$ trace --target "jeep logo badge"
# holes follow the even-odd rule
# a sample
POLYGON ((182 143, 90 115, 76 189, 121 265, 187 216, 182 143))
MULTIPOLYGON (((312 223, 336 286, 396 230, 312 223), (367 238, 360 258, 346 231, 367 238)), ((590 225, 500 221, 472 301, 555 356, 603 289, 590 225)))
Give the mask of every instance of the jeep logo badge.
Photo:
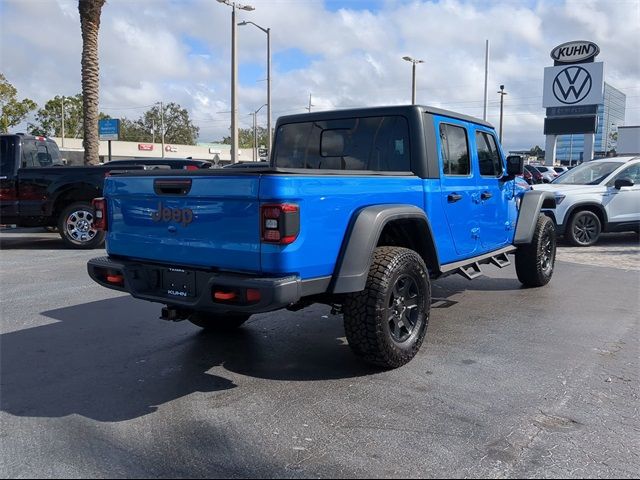
POLYGON ((157 210, 151 212, 151 217, 154 222, 168 222, 172 221, 181 224, 185 227, 193 221, 193 211, 188 208, 178 209, 180 208, 175 208, 163 207, 161 200, 157 205, 157 210))
POLYGON ((598 55, 600 51, 599 47, 595 43, 587 41, 572 41, 559 45, 553 49, 550 55, 554 61, 562 63, 579 63, 598 55))

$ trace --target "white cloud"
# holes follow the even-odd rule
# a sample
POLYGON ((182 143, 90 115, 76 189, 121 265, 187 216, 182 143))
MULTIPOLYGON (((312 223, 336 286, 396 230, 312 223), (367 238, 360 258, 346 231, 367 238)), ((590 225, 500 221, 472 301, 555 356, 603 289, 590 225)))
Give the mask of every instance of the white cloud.
MULTIPOLYGON (((541 106, 543 68, 551 64, 549 53, 554 46, 573 39, 593 40, 600 45, 607 81, 627 92, 627 123, 640 124, 640 0, 566 0, 541 0, 528 2, 443 0, 439 2, 390 0, 377 11, 360 10, 361 3, 345 1, 343 8, 331 12, 319 1, 252 0, 255 12, 238 12, 238 21, 246 19, 271 28, 272 53, 300 51, 310 59, 299 68, 287 68, 287 58, 282 58, 273 72, 273 115, 304 112, 311 92, 315 109, 406 103, 410 102, 411 65, 401 59, 404 54, 426 60, 417 69, 418 102, 451 109, 476 116, 482 116, 485 38, 491 41, 489 121, 498 124, 498 85, 506 85, 504 130, 506 148, 527 147, 543 142, 542 127, 544 112, 541 106)), ((228 133, 229 118, 230 8, 209 0, 174 1, 170 0, 109 0, 103 9, 100 39, 101 79, 101 104, 112 115, 135 117, 145 109, 140 107, 162 100, 178 102, 190 110, 205 140, 219 138, 228 133)), ((1 69, 21 93, 41 103, 57 94, 71 95, 80 91, 80 26, 75 0, 4 0, 0 29, 1 69)), ((265 35, 251 26, 238 28, 241 79, 248 68, 260 73, 264 67, 265 35)), ((239 114, 241 125, 250 126, 249 113, 265 102, 265 83, 246 79, 239 89, 239 114)), ((258 119, 265 124, 264 108, 258 119)))

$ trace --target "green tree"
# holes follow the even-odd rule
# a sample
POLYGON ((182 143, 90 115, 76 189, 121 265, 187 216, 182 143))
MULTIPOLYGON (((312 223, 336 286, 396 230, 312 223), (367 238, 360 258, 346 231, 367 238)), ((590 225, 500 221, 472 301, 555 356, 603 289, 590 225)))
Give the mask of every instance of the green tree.
POLYGON ((164 105, 163 109, 164 119, 162 118, 159 105, 156 105, 144 113, 139 119, 132 121, 126 119, 122 119, 121 124, 121 140, 141 142, 151 142, 155 136, 155 142, 160 142, 162 137, 162 130, 161 126, 164 120, 164 140, 166 144, 173 144, 196 145, 199 132, 199 127, 195 126, 191 120, 188 111, 177 104, 172 102, 164 105))
MULTIPOLYGON (((34 135, 53 136, 62 136, 62 109, 63 97, 56 95, 55 97, 47 101, 43 108, 39 109, 36 115, 34 123, 30 123, 28 128, 30 133, 34 135)), ((82 95, 78 94, 72 97, 64 97, 64 101, 65 137, 74 138, 80 138, 83 132, 83 108, 82 95)))
POLYGON ((0 104, 1 108, 0 117, 0 133, 7 133, 9 129, 21 123, 26 117, 30 111, 34 110, 38 107, 35 102, 27 98, 19 101, 17 98, 17 90, 6 78, 1 72, 0 75, 0 104))
MULTIPOLYGON (((44 107, 38 110, 34 123, 29 123, 28 130, 32 135, 55 136, 62 137, 62 105, 64 100, 65 138, 81 138, 83 133, 83 104, 82 93, 71 97, 56 96, 45 103, 44 107)), ((111 118, 107 115, 100 112, 99 119, 111 118)))
POLYGON ((531 156, 535 156, 538 158, 540 158, 544 156, 544 150, 542 150, 537 144, 536 146, 530 149, 529 153, 531 156))
MULTIPOLYGON (((245 149, 254 147, 254 137, 253 128, 249 128, 243 129, 242 128, 238 130, 239 141, 238 139, 239 147, 245 149)), ((263 127, 258 126, 256 130, 257 136, 257 146, 264 145, 266 146, 268 141, 267 138, 267 129, 263 127)), ((230 145, 231 143, 231 137, 226 135, 220 143, 230 145)))
POLYGON ((154 141, 153 134, 154 133, 145 131, 136 121, 127 119, 128 118, 122 118, 120 124, 120 139, 124 141, 141 142, 150 142, 154 141))
POLYGON ((78 7, 80 18, 82 38, 82 55, 81 62, 82 84, 83 114, 84 146, 84 164, 99 164, 99 145, 98 124, 99 114, 98 110, 99 98, 99 71, 98 48, 98 39, 101 11, 106 0, 78 0, 78 7))

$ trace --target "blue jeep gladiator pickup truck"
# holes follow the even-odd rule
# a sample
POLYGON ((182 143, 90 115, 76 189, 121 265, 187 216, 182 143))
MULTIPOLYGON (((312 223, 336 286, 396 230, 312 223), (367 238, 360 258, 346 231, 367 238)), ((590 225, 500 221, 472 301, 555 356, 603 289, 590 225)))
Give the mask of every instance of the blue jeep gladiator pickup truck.
POLYGON ((322 112, 281 117, 276 126, 273 152, 269 164, 265 167, 175 172, 129 172, 105 179, 104 198, 94 200, 98 227, 105 230, 108 256, 89 260, 88 273, 99 285, 131 293, 134 297, 164 304, 162 319, 187 320, 205 329, 222 330, 239 327, 251 314, 287 308, 295 311, 314 303, 327 303, 343 313, 346 336, 353 351, 367 361, 385 367, 399 367, 414 358, 425 337, 430 312, 431 280, 455 272, 472 279, 481 274, 481 265, 508 266, 510 254, 514 254, 518 279, 526 286, 547 285, 554 270, 556 240, 552 221, 539 210, 554 207, 555 199, 549 192, 519 191, 514 179, 523 169, 521 157, 505 159, 490 123, 444 110, 420 106, 398 106, 322 112))

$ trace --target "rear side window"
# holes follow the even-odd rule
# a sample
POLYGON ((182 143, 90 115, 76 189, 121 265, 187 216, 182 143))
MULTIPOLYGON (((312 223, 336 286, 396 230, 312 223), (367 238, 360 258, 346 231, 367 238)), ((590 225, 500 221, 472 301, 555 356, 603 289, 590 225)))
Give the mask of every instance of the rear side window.
POLYGON ((61 154, 56 143, 51 140, 47 140, 46 144, 47 148, 47 153, 51 156, 52 164, 55 165, 62 165, 62 159, 61 154))
POLYGON ((42 144, 37 144, 37 154, 38 166, 45 167, 50 167, 53 163, 51 155, 48 151, 47 145, 42 144))
POLYGON ((274 155, 275 167, 290 168, 406 172, 411 170, 408 121, 402 116, 383 116, 379 117, 353 118, 286 124, 279 127, 277 134, 274 155))
POLYGON ((476 142, 480 174, 483 176, 488 176, 497 177, 502 175, 503 169, 501 160, 494 137, 486 132, 478 132, 476 134, 476 142))
POLYGON ((443 123, 440 126, 441 153, 443 164, 443 173, 446 175, 468 175, 471 173, 466 129, 462 127, 443 123))
POLYGON ((2 136, 0 139, 0 173, 4 176, 12 175, 14 173, 15 165, 15 150, 17 147, 17 142, 15 137, 7 136, 2 136))

